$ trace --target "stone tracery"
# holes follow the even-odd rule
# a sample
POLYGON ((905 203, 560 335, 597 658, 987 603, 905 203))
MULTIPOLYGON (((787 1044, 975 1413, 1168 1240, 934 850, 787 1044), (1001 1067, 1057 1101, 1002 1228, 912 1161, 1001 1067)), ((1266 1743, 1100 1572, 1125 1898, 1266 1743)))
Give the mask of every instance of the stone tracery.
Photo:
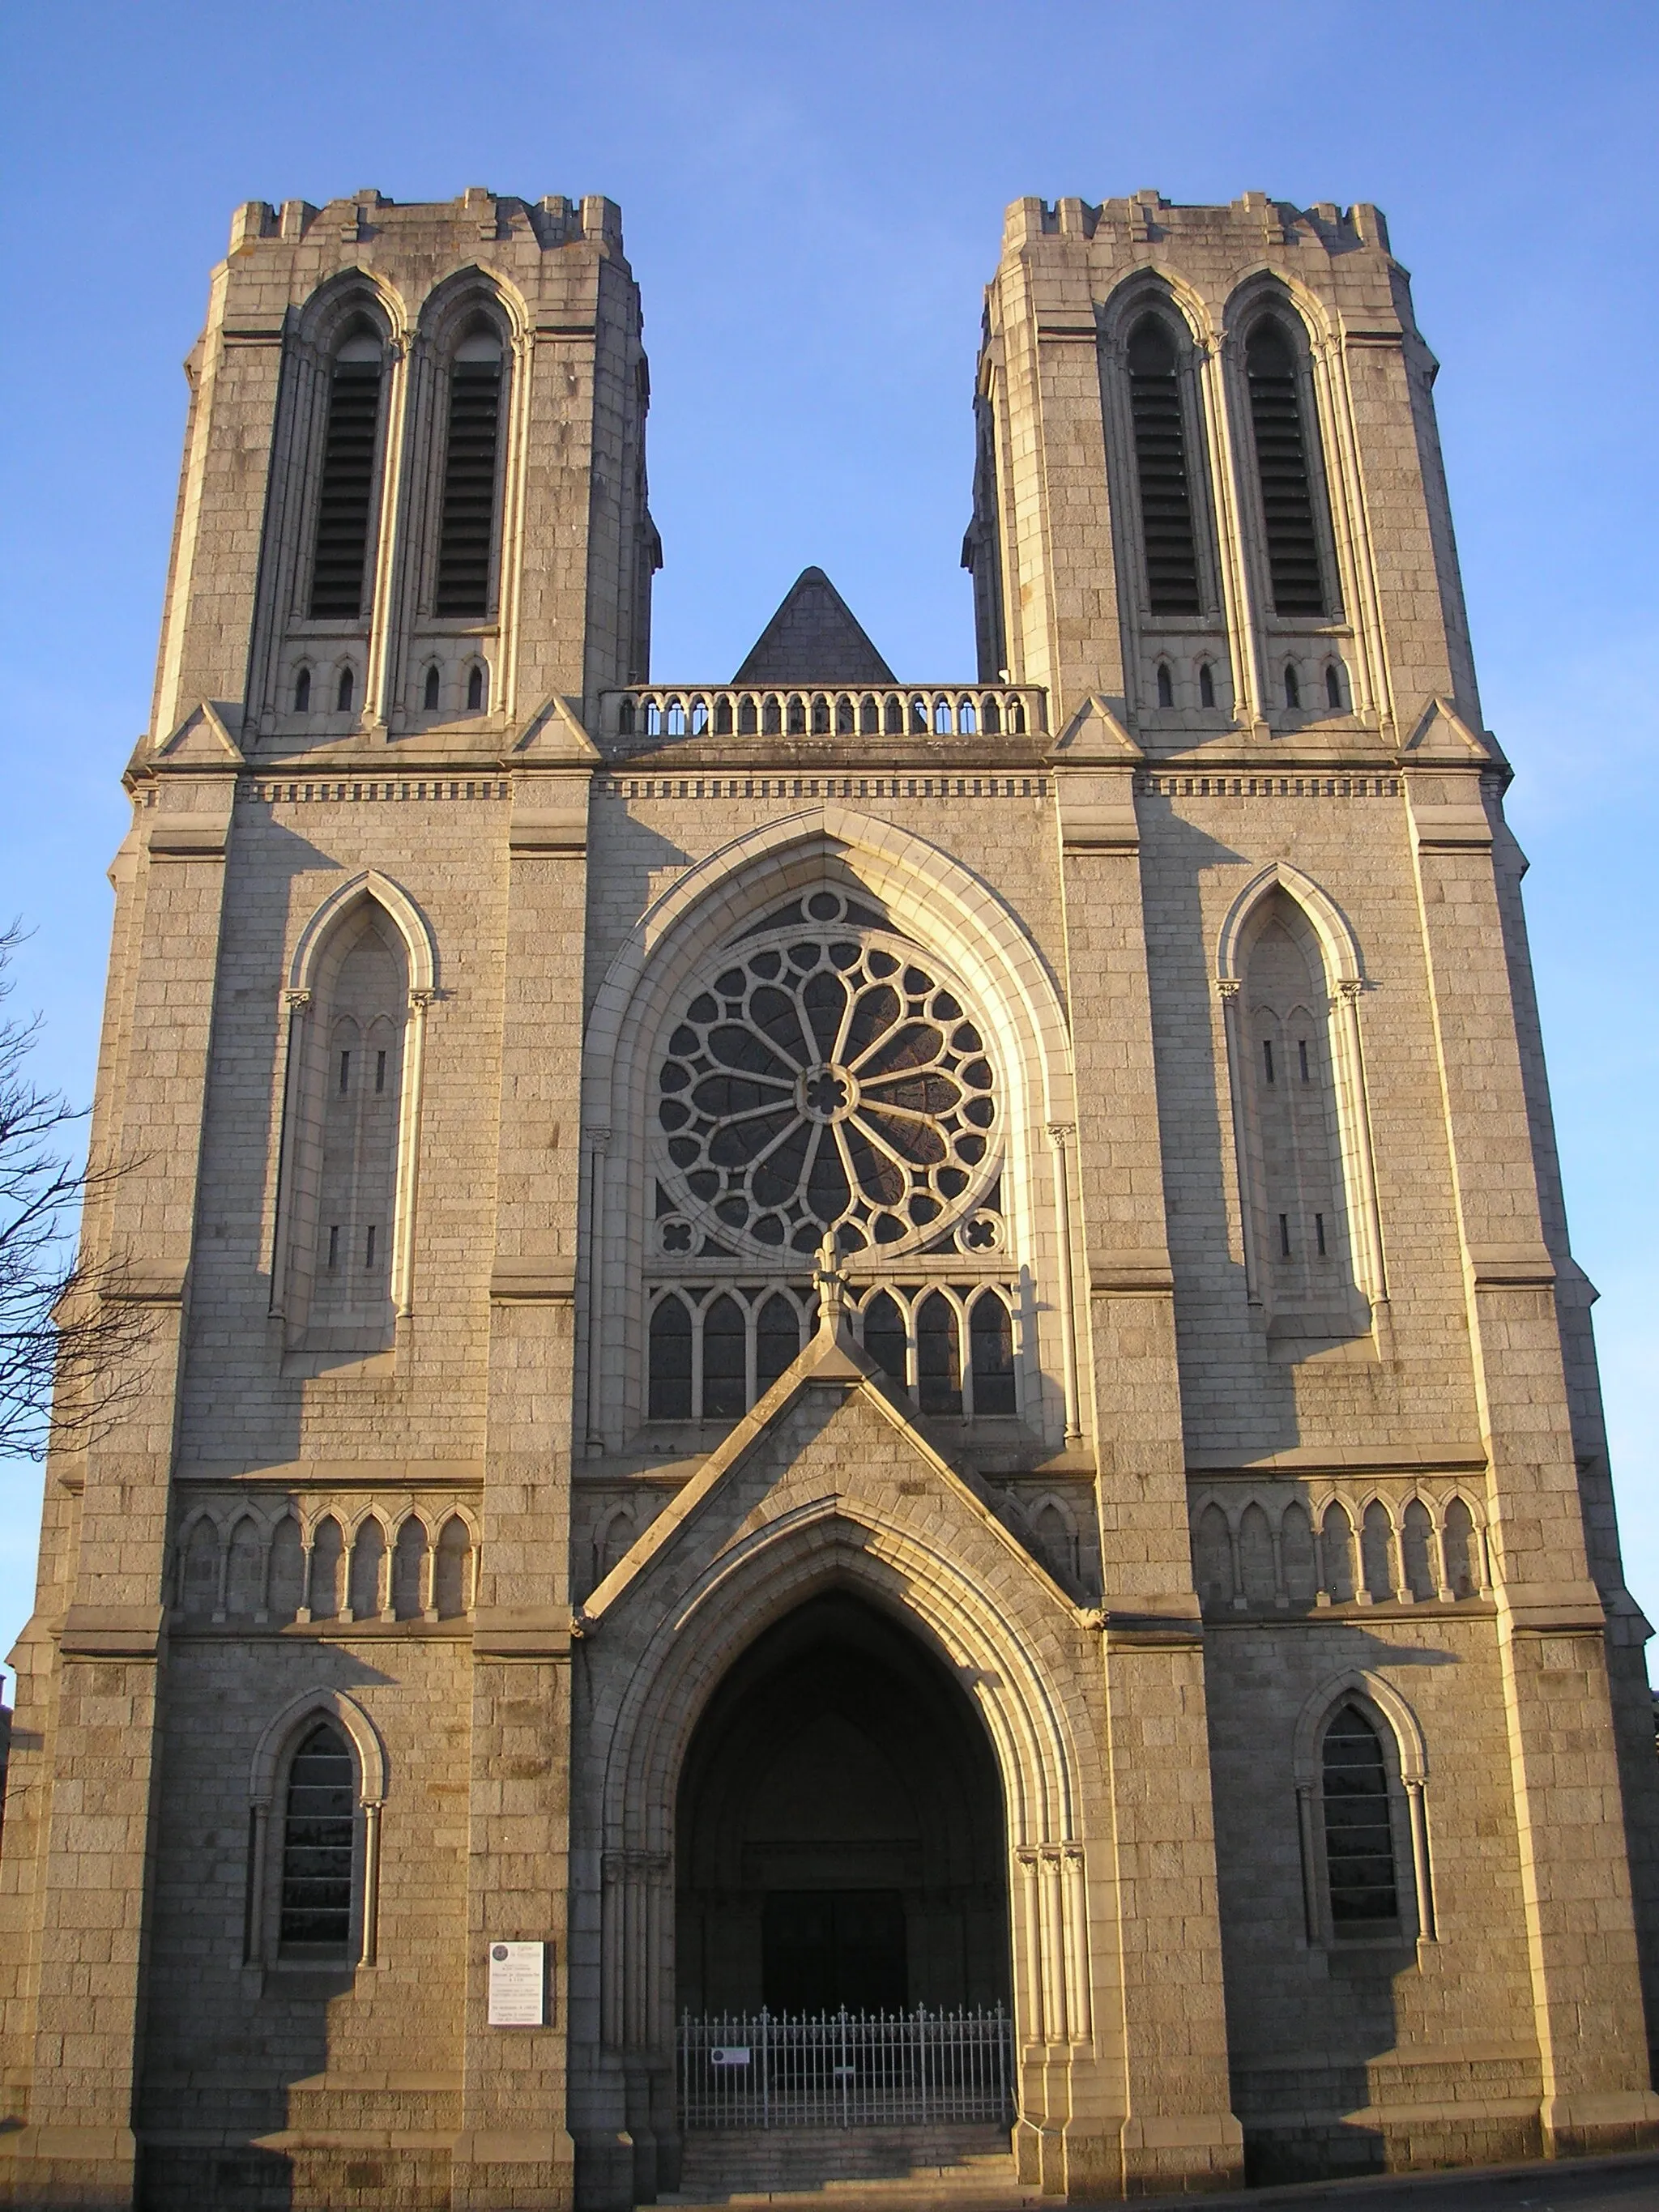
POLYGON ((731 1250, 768 1255, 814 1250, 827 1231, 836 1231, 842 1250, 904 1249, 973 1211, 999 1166, 999 1087, 982 1031, 937 961, 892 931, 882 915, 827 888, 775 912, 721 953, 715 974, 699 977, 670 1027, 657 1072, 656 1139, 663 1182, 678 1206, 731 1250))

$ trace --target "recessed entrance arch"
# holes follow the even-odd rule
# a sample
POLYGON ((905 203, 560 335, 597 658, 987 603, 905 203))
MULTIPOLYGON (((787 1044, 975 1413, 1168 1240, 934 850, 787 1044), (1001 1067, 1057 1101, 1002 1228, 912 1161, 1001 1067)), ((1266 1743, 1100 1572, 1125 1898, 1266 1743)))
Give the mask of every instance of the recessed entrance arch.
MULTIPOLYGON (((1116 1958, 1108 1865, 1091 1864, 1085 1828, 1103 1784, 1085 1698, 1100 1656, 1093 1627, 974 1488, 937 1456, 888 1394, 860 1371, 858 1349, 823 1333, 791 1395, 775 1402, 760 1433, 728 1438, 589 1597, 582 1609, 578 1686, 588 1740, 600 1754, 592 1790, 572 1797, 573 1833, 592 1837, 594 1884, 572 1934, 599 1971, 584 1991, 572 1975, 572 2016, 592 2003, 597 2027, 579 2136, 596 2197, 625 2204, 678 2184, 685 2009, 716 2009, 680 1959, 693 1942, 677 1890, 699 1887, 700 1771, 718 1769, 722 1709, 741 1717, 744 1685, 783 1676, 786 1644, 830 1615, 811 1609, 832 1598, 873 1617, 862 1659, 881 1662, 881 1711, 914 1701, 943 1713, 945 1740, 960 1744, 958 1723, 978 1731, 993 1770, 991 1838, 1000 1838, 1004 1938, 997 1972, 1012 2002, 967 2004, 963 2015, 1000 2022, 991 2039, 1013 2046, 1016 2140, 1022 2172, 1051 2176, 1073 2106, 1076 2066, 1095 2064, 1092 1960, 1111 1972, 1116 1958)), ((936 2018, 910 1970, 915 1946, 907 1918, 903 1945, 909 2021, 936 2018)), ((764 1893, 749 1983, 764 1996, 764 1893)), ((746 2004, 731 2007, 740 2046, 761 2029, 746 2004)), ((760 1802, 769 1823, 787 1798, 787 1769, 760 1802)), ((827 1831, 792 1837, 773 1829, 738 1839, 821 1844, 827 1831)), ((856 1949, 860 1929, 833 1927, 816 1940, 856 1949)), ((880 1740, 871 1759, 897 1763, 880 1740)), ((925 1841, 924 1804, 910 1825, 925 1841)))
POLYGON ((682 1766, 676 1825, 676 1998, 679 2011, 806 2013, 1011 2002, 1006 1841, 1001 1788, 992 1747, 970 1702, 936 1657, 885 1612, 843 1589, 814 1595, 763 1632, 738 1657, 702 1711, 682 1766))

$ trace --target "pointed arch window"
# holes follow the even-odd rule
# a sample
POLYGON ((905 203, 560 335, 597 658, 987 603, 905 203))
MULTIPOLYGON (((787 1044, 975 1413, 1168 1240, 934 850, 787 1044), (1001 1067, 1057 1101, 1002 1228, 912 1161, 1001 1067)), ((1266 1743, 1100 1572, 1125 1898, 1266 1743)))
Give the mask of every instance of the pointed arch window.
POLYGON ((1008 1307, 994 1290, 981 1291, 969 1313, 969 1367, 974 1412, 976 1416, 1013 1414, 1016 1411, 1016 1378, 1012 1321, 1008 1307))
POLYGON ((908 1339, 904 1317, 896 1302, 886 1291, 880 1291, 867 1303, 863 1314, 862 1338, 864 1348, 885 1374, 902 1388, 907 1387, 908 1339))
POLYGON ((293 1958, 345 1959, 349 1947, 356 1821, 353 1761, 343 1735, 331 1722, 319 1722, 296 1747, 289 1768, 284 1801, 281 1874, 279 1942, 281 1954, 293 1958))
POLYGON ((1292 1762, 1297 1791, 1307 1936, 1311 1944, 1435 1942, 1437 1934, 1427 1808, 1428 1757, 1418 1719, 1391 1683, 1367 1672, 1340 1675, 1310 1697, 1295 1727, 1292 1762))
POLYGON ((917 1399, 924 1413, 958 1415, 962 1410, 960 1335, 956 1310, 942 1292, 935 1291, 924 1297, 916 1312, 917 1399))
POLYGON ((702 1410, 705 1419, 733 1419, 746 1410, 746 1324, 744 1313, 732 1297, 726 1293, 714 1299, 704 1312, 702 1332, 702 1410))
POLYGON ((1247 382, 1273 612, 1280 616, 1324 617, 1329 612, 1321 556, 1310 455, 1311 428, 1305 417, 1299 356, 1278 318, 1262 316, 1250 331, 1246 345, 1247 382))
POLYGON ((489 615, 496 514, 503 359, 501 343, 494 331, 480 330, 466 338, 459 348, 450 368, 434 608, 440 617, 482 618, 489 615))
POLYGON ((384 363, 382 346, 375 337, 364 331, 349 338, 336 356, 330 379, 321 476, 319 486, 309 612, 314 619, 358 619, 363 613, 384 363))
POLYGON ((800 1316, 795 1306, 781 1294, 773 1293, 761 1307, 757 1323, 757 1395, 763 1395, 782 1375, 800 1352, 800 1316))
POLYGON ((268 1725, 254 1753, 249 1798, 250 1822, 245 1956, 251 1964, 348 1967, 374 1963, 378 1951, 380 1821, 386 1790, 384 1755, 368 1717, 349 1698, 328 1690, 303 1695, 268 1725))
POLYGON ((660 1299, 652 1312, 649 1330, 648 1413, 652 1419, 690 1419, 692 1410, 692 1325, 690 1310, 678 1295, 671 1293, 660 1299))
POLYGON ((1399 1918, 1399 1899, 1389 1778, 1382 1741, 1376 1726, 1354 1703, 1342 1705, 1326 1725, 1322 1745, 1322 1804, 1327 1880, 1332 1923, 1336 1933, 1395 1924, 1399 1918))
POLYGON ((1143 553, 1149 611, 1155 615, 1197 615, 1201 610, 1192 489, 1175 337, 1162 316, 1148 313, 1135 325, 1127 346, 1130 401, 1143 536, 1143 553))

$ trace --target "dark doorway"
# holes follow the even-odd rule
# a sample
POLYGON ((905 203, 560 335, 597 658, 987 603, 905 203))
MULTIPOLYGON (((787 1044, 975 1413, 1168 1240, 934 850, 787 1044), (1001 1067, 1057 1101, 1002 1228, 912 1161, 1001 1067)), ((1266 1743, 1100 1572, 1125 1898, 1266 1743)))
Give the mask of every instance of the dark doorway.
POLYGON ((775 1891, 766 1895, 763 1914, 763 1991, 765 2005, 774 2012, 814 2014, 836 2010, 902 2010, 908 2002, 908 1952, 903 1897, 897 1890, 775 1891))
POLYGON ((836 1590, 811 1600, 759 1638, 732 1668, 701 1718, 684 1760, 678 1810, 677 2004, 692 2012, 884 2010, 1006 2003, 1009 1992, 1004 1835, 1000 1781, 988 1737, 969 1699, 942 1663, 889 1614, 836 1590))

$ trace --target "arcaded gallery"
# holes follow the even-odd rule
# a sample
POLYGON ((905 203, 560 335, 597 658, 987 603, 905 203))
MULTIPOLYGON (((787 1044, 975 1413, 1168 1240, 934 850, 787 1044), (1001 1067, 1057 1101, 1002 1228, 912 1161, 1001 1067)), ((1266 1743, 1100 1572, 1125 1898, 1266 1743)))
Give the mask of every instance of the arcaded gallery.
POLYGON ((1640 1614, 1622 1583, 1584 1277, 1570 1254, 1499 741, 1482 723, 1431 396, 1437 372, 1381 213, 1370 205, 1017 201, 985 298, 966 537, 977 665, 917 672, 808 567, 735 670, 653 672, 641 302, 611 202, 469 192, 453 203, 244 205, 187 365, 191 401, 151 726, 131 757, 95 1112, 88 1249, 149 1318, 124 1418, 52 1462, 3 1833, 1 2204, 175 2212, 609 2212, 761 2193, 1003 2208, 1655 2145, 1648 2021, 1659 2018, 1659 1790, 1640 1614))

